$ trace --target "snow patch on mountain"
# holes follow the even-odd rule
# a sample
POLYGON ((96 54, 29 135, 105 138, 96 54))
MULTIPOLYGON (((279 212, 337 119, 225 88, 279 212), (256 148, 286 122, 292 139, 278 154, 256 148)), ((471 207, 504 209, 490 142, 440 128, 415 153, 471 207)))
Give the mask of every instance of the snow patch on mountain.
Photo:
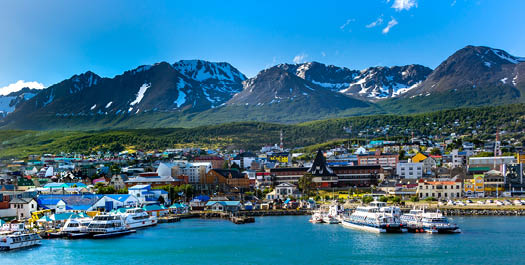
POLYGON ((501 50, 495 49, 491 49, 493 53, 499 57, 500 58, 514 64, 517 64, 521 62, 525 62, 525 58, 521 57, 517 57, 510 55, 505 52, 501 50))
POLYGON ((186 99, 187 95, 181 90, 179 90, 179 92, 177 100, 174 101, 174 105, 175 103, 179 109, 186 101, 186 99))
POLYGON ((144 83, 139 89, 139 90, 136 96, 136 99, 130 103, 130 106, 132 106, 136 104, 140 103, 143 98, 145 93, 146 93, 147 89, 150 88, 151 84, 149 83, 144 83))
POLYGON ((108 103, 107 103, 105 107, 106 109, 110 107, 111 106, 113 102, 111 101, 108 103))
POLYGON ((97 105, 95 103, 90 109, 90 110, 94 110, 95 109, 97 105))

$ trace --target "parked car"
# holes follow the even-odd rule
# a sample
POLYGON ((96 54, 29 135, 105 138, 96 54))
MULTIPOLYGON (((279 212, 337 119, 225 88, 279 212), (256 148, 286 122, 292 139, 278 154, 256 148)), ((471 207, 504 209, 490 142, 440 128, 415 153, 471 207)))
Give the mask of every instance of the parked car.
POLYGON ((461 201, 457 201, 456 204, 457 205, 462 206, 466 206, 466 204, 465 203, 461 201))
POLYGON ((514 205, 524 205, 524 203, 520 200, 514 200, 513 204, 514 202, 514 205))
POLYGON ((480 200, 481 201, 477 201, 477 204, 484 205, 482 204, 486 204, 484 202, 480 200))
POLYGON ((465 203, 472 204, 473 202, 473 201, 469 199, 465 201, 467 202, 465 203))
POLYGON ((496 201, 496 205, 504 205, 504 203, 498 200, 496 201))
POLYGON ((490 204, 494 203, 494 201, 490 199, 488 199, 487 201, 486 199, 486 204, 490 204))
POLYGON ((451 206, 455 205, 455 202, 451 200, 450 199, 447 203, 447 205, 451 206))

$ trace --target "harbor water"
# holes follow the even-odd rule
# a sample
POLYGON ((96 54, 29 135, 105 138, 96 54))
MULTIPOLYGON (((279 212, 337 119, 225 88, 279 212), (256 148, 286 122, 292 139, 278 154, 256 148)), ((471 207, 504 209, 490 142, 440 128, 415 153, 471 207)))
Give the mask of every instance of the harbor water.
POLYGON ((283 217, 258 217, 254 224, 236 225, 224 220, 187 219, 177 223, 160 224, 155 227, 139 230, 134 234, 116 238, 95 240, 91 239, 68 240, 60 239, 43 240, 42 245, 34 248, 0 253, 0 264, 209 264, 402 264, 522 264, 525 253, 525 217, 455 217, 450 220, 461 227, 463 233, 446 235, 416 234, 376 234, 348 229, 340 225, 312 224, 308 222, 309 216, 287 216, 283 217))

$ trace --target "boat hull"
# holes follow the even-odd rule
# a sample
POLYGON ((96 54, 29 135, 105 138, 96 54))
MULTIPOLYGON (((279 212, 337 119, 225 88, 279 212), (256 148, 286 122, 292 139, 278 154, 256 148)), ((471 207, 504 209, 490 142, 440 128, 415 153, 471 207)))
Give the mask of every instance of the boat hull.
POLYGON ((157 219, 150 219, 152 220, 147 220, 136 222, 131 222, 126 224, 126 227, 130 229, 135 229, 148 227, 157 225, 158 222, 157 219))
POLYGON ((91 236, 95 239, 108 238, 112 237, 116 237, 125 235, 129 234, 134 233, 137 231, 135 230, 123 230, 125 231, 112 232, 104 233, 100 233, 94 234, 91 236))

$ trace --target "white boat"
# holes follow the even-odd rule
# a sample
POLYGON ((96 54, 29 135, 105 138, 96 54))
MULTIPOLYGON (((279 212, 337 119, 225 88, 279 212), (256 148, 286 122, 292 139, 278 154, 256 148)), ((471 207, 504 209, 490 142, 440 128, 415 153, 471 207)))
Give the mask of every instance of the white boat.
POLYGON ((323 217, 321 213, 322 212, 316 211, 312 214, 312 215, 309 221, 309 222, 314 223, 323 223, 324 221, 323 222, 323 217))
POLYGON ((461 231, 457 225, 450 223, 447 217, 443 216, 439 210, 436 212, 426 212, 422 213, 421 218, 422 227, 426 233, 461 233, 461 231))
POLYGON ((99 238, 110 237, 128 234, 136 232, 136 230, 131 230, 127 229, 122 218, 122 216, 118 215, 108 215, 102 214, 104 215, 98 215, 94 217, 92 222, 88 225, 87 232, 91 234, 95 238, 99 238))
POLYGON ((399 218, 394 211, 394 207, 390 208, 391 213, 387 211, 386 203, 380 202, 373 202, 368 206, 363 206, 357 207, 355 211, 349 216, 344 216, 342 223, 344 227, 378 233, 388 233, 405 232, 399 218))
POLYGON ((147 227, 156 225, 158 221, 156 216, 151 216, 145 211, 141 208, 134 208, 126 209, 125 212, 117 212, 116 215, 122 216, 126 228, 131 229, 147 227))
POLYGON ((38 234, 34 233, 25 233, 17 232, 8 234, 4 231, 0 236, 0 250, 4 251, 9 250, 24 248, 35 246, 40 244, 42 238, 38 234))
POLYGON ((461 231, 457 225, 450 223, 448 219, 444 216, 442 214, 439 210, 435 212, 426 212, 423 210, 419 210, 413 209, 408 213, 401 216, 401 220, 402 224, 406 227, 409 232, 413 232, 442 233, 460 233, 461 231))
POLYGON ((88 217, 84 217, 86 218, 69 218, 61 229, 60 232, 63 236, 71 238, 80 238, 87 237, 89 234, 87 230, 89 225, 92 221, 92 219, 88 217))

